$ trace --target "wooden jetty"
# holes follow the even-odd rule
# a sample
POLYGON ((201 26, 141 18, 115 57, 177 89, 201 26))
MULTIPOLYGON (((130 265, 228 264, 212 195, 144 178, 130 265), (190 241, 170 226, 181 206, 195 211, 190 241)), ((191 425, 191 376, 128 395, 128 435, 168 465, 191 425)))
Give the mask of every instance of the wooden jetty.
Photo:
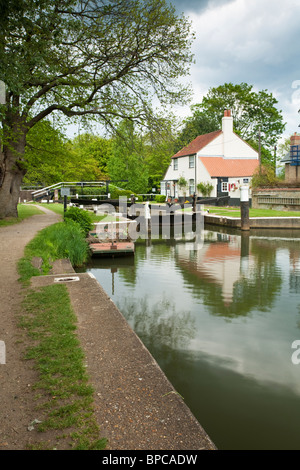
POLYGON ((89 245, 92 255, 99 256, 113 256, 111 257, 121 256, 134 255, 135 249, 134 241, 116 241, 102 242, 90 243, 89 245))

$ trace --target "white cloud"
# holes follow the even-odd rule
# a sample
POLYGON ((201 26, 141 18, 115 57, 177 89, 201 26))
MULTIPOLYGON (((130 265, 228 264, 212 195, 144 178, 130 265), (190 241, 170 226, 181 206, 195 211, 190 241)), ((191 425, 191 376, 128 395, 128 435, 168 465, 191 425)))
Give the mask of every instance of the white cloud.
POLYGON ((196 33, 196 40, 193 47, 196 63, 193 67, 191 73, 194 91, 194 102, 199 102, 210 87, 217 86, 227 82, 239 83, 244 82, 251 84, 257 90, 266 89, 274 95, 279 101, 278 107, 283 110, 285 120, 288 120, 287 134, 296 130, 299 120, 298 111, 299 107, 295 101, 295 91, 292 87, 292 83, 300 79, 300 71, 298 57, 298 51, 300 35, 299 25, 300 3, 296 0, 264 0, 235 0, 220 6, 215 2, 210 2, 206 10, 199 12, 189 12, 189 1, 186 8, 196 33))

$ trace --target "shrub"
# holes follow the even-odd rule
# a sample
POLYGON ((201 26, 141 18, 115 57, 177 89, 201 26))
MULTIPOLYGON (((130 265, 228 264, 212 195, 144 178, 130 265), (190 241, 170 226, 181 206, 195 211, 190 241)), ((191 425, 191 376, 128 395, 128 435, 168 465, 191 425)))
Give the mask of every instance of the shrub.
POLYGON ((22 281, 24 282, 30 277, 39 273, 37 269, 32 269, 31 260, 34 257, 41 257, 43 261, 42 266, 42 270, 44 274, 48 274, 53 262, 59 259, 68 258, 73 266, 81 266, 87 261, 89 254, 89 247, 82 230, 79 224, 70 219, 66 222, 61 222, 47 227, 41 231, 34 239, 30 241, 25 250, 25 256, 19 266, 22 281))
POLYGON ((89 234, 88 233, 92 228, 92 220, 91 216, 86 210, 80 209, 76 207, 72 207, 67 210, 67 211, 64 216, 65 221, 72 220, 78 224, 85 235, 89 234))
POLYGON ((165 202, 166 200, 166 196, 164 195, 157 195, 159 194, 155 195, 155 202, 165 202))
POLYGON ((212 191, 214 186, 210 183, 208 182, 204 183, 200 182, 197 186, 198 191, 205 197, 209 196, 211 192, 212 191))
POLYGON ((178 180, 178 185, 181 189, 187 187, 188 184, 186 180, 182 175, 178 180))
POLYGON ((251 183, 253 188, 260 187, 272 187, 277 186, 283 182, 277 178, 274 171, 274 168, 270 167, 272 166, 262 166, 256 170, 252 178, 252 182, 251 183))

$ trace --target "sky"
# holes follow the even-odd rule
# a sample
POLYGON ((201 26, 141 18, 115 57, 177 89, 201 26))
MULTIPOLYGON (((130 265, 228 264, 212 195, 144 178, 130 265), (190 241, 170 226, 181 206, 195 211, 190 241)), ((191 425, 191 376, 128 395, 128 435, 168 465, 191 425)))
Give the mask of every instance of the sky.
MULTIPOLYGON (((282 111, 284 122, 287 122, 284 137, 288 137, 295 132, 299 132, 300 116, 297 112, 300 108, 300 20, 300 0, 187 0, 183 1, 174 0, 170 2, 175 6, 177 13, 189 18, 196 36, 192 49, 195 63, 191 68, 190 80, 193 88, 193 103, 199 103, 211 87, 215 87, 230 82, 236 84, 244 82, 252 85, 254 91, 266 90, 278 100, 277 108, 282 111)), ((183 114, 187 111, 181 110, 183 114)))

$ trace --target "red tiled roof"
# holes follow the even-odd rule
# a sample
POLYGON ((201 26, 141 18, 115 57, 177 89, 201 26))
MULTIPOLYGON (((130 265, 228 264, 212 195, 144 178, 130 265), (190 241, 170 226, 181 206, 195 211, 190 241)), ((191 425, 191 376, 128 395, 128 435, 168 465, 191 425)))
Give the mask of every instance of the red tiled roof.
POLYGON ((183 156, 191 155, 195 154, 207 145, 219 135, 222 133, 222 130, 218 130, 204 135, 201 135, 195 138, 192 142, 182 149, 177 152, 172 158, 175 158, 183 156))
POLYGON ((207 170, 211 177, 235 177, 252 176, 259 163, 258 159, 225 159, 221 157, 201 157, 199 158, 207 170))

